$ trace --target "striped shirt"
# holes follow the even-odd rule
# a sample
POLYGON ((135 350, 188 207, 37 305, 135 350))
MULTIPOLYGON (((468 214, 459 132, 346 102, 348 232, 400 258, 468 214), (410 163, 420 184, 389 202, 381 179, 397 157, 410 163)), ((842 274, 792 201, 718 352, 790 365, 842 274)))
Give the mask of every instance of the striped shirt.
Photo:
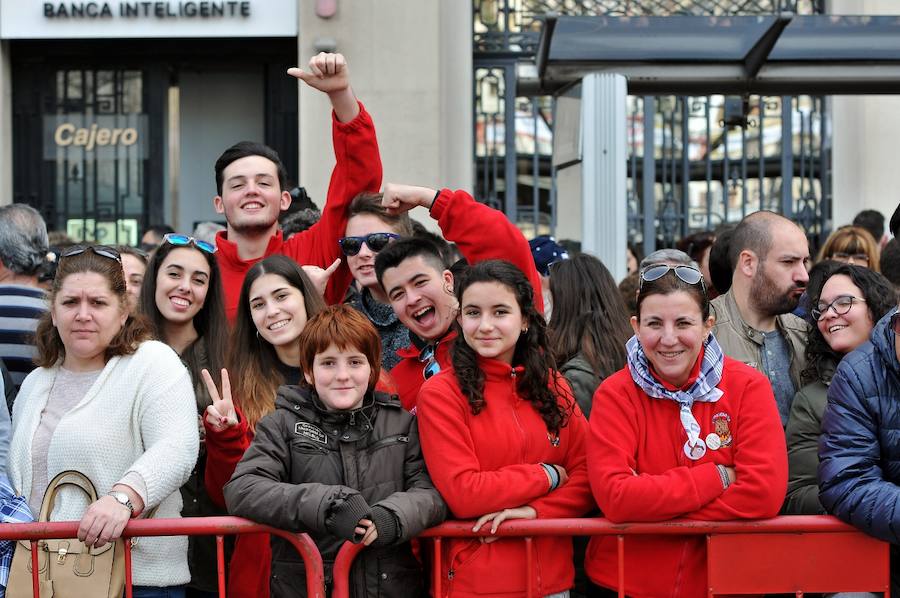
POLYGON ((19 285, 0 285, 0 354, 17 389, 25 378, 34 368, 34 359, 36 355, 36 349, 32 338, 40 318, 47 311, 47 307, 44 290, 34 287, 19 285))

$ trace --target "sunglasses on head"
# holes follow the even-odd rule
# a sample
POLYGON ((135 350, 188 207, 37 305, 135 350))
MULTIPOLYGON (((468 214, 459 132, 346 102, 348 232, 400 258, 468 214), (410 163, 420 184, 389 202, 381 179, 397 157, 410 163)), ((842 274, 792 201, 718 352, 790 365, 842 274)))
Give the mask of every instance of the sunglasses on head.
POLYGON ((174 233, 168 233, 163 238, 162 242, 177 246, 193 246, 209 254, 214 254, 217 250, 216 246, 205 241, 197 239, 191 236, 174 233))
POLYGON ((661 264, 647 267, 640 272, 640 288, 643 287, 644 282, 652 282, 661 278, 671 271, 682 281, 690 285, 695 285, 699 284, 705 292, 705 287, 702 274, 698 269, 692 266, 682 265, 673 265, 661 264))
POLYGON ((427 380, 434 375, 441 371, 440 365, 436 360, 436 349, 434 345, 428 345, 420 351, 419 357, 419 361, 425 364, 423 371, 423 376, 425 380, 427 380))
POLYGON ((105 258, 112 259, 121 263, 121 257, 119 252, 112 247, 104 245, 74 245, 63 250, 59 255, 60 259, 71 257, 85 253, 87 251, 91 251, 95 254, 105 258))
POLYGON ((367 245, 371 251, 376 253, 382 250, 393 240, 399 238, 398 234, 382 232, 380 233, 373 233, 363 236, 349 236, 339 239, 339 243, 342 251, 346 256, 354 256, 358 254, 362 247, 363 242, 367 245))

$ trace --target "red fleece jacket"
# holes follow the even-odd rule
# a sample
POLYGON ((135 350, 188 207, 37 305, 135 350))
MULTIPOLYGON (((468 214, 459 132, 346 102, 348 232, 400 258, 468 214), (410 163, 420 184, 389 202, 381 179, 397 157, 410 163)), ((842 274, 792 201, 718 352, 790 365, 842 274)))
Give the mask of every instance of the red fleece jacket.
MULTIPOLYGON (((543 303, 540 276, 535 267, 529 244, 519 229, 501 212, 475 201, 466 191, 443 189, 431 207, 431 216, 436 219, 445 239, 456 244, 464 258, 471 264, 493 259, 502 259, 511 262, 526 274, 534 290, 534 304, 540 314, 543 310, 543 303)), ((417 395, 424 381, 423 372, 425 364, 418 359, 419 349, 412 345, 396 352, 402 359, 390 372, 399 390, 400 399, 405 409, 412 411, 415 407, 417 395)), ((456 334, 451 330, 438 344, 436 350, 436 359, 442 370, 450 367, 449 347, 456 334)))
MULTIPOLYGON (((240 291, 246 272, 257 262, 273 254, 284 254, 302 265, 314 265, 326 268, 342 256, 338 241, 345 233, 347 221, 347 209, 352 199, 363 191, 379 191, 382 178, 382 167, 374 125, 370 116, 360 102, 360 112, 355 119, 347 123, 341 123, 333 115, 333 143, 336 161, 329 185, 326 201, 320 221, 305 231, 299 233, 284 242, 280 229, 270 240, 262 258, 246 260, 239 258, 237 245, 227 240, 227 232, 219 232, 216 238, 217 256, 224 288, 226 314, 230 323, 235 321, 240 291)), ((328 304, 341 303, 352 279, 345 262, 339 268, 331 277, 326 290, 325 298, 328 304)))
MULTIPOLYGON (((726 356, 719 389, 724 393, 717 402, 693 403, 692 412, 701 428, 700 439, 716 433, 722 448, 708 451, 699 461, 691 461, 682 450, 687 437, 680 420, 679 407, 675 401, 651 398, 635 384, 627 367, 605 380, 594 394, 587 453, 590 487, 605 517, 615 522, 651 522, 681 517, 706 521, 763 518, 777 516, 787 488, 787 462, 785 440, 771 386, 762 373, 726 356), (737 480, 724 490, 716 464, 734 467, 737 480)), ((627 538, 625 546, 626 594, 636 598, 668 595, 674 598, 706 596, 706 545, 703 537, 636 537, 627 538)), ((616 537, 593 537, 584 566, 593 582, 609 588, 617 588, 616 537)))
MULTIPOLYGON (((479 363, 485 374, 484 396, 486 405, 478 415, 473 415, 467 399, 460 391, 454 370, 445 370, 425 382, 419 395, 418 416, 422 447, 428 469, 434 483, 456 518, 471 519, 495 511, 529 505, 536 510, 538 518, 578 517, 591 510, 593 502, 588 485, 585 452, 587 423, 577 406, 564 379, 557 374, 560 404, 573 406, 568 425, 562 428, 557 445, 551 442, 545 423, 532 404, 519 396, 516 390, 516 376, 522 370, 493 359, 480 359, 479 363), (565 484, 550 493, 547 475, 540 463, 558 464, 566 468, 569 478, 565 484)), ((443 543, 443 596, 522 595, 526 592, 525 557, 521 539, 503 539, 487 545, 473 539, 446 539, 443 543)), ((547 537, 534 539, 534 586, 537 597, 559 592, 571 587, 574 575, 572 545, 570 538, 547 537)))

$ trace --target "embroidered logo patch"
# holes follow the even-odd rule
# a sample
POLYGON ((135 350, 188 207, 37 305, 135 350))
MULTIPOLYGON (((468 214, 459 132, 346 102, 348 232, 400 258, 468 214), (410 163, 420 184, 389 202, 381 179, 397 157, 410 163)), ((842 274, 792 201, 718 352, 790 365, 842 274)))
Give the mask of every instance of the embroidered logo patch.
POLYGON ((729 425, 731 420, 730 416, 724 412, 719 412, 713 415, 712 420, 715 432, 721 442, 721 447, 730 446, 733 440, 729 425))
POLYGON ((327 436, 325 432, 316 426, 307 422, 300 422, 295 424, 294 433, 297 435, 305 437, 322 444, 327 444, 327 436))

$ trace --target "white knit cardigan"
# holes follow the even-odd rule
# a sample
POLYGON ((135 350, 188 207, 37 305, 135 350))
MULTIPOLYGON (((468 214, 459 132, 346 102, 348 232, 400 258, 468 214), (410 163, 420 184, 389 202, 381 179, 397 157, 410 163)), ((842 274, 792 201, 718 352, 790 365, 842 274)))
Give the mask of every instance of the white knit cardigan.
MULTIPOLYGON (((157 518, 179 518, 182 504, 179 489, 188 479, 198 455, 198 432, 195 396, 189 373, 171 347, 156 341, 145 341, 134 354, 110 359, 82 400, 61 418, 50 442, 47 458, 48 479, 65 470, 76 470, 87 476, 95 486, 99 496, 103 496, 128 472, 137 472, 147 485, 147 510, 158 506, 157 518)), ((8 473, 16 492, 27 497, 32 485, 32 439, 59 369, 58 365, 50 368, 38 368, 26 377, 14 404, 13 431, 8 460, 8 473)), ((165 586, 186 584, 190 579, 187 561, 188 538, 180 537, 140 538, 133 550, 134 566, 133 581, 134 585, 165 586)), ((82 492, 72 488, 62 488, 58 496, 51 520, 79 520, 88 504, 82 492)))

